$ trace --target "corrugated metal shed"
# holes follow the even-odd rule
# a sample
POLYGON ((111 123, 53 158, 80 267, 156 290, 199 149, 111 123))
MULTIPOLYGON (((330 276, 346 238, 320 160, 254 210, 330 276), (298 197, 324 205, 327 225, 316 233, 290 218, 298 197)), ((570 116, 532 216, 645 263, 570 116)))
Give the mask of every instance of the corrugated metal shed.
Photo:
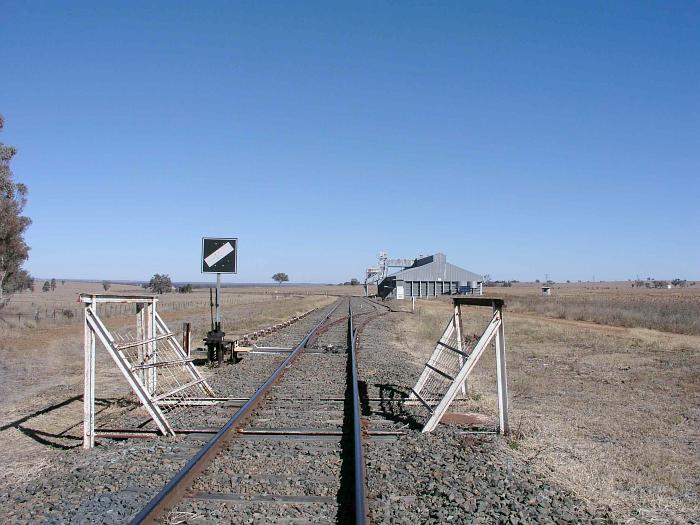
POLYGON ((484 280, 483 276, 463 269, 446 262, 446 254, 438 253, 431 256, 425 257, 421 259, 417 259, 412 267, 400 271, 392 275, 396 280, 411 281, 455 281, 459 282, 478 281, 480 282, 484 280))

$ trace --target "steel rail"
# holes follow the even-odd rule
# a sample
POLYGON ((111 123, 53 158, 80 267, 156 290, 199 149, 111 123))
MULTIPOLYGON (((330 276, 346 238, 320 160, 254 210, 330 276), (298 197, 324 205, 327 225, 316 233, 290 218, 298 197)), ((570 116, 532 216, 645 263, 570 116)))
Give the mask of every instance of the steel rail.
MULTIPOLYGON (((318 337, 324 333, 328 331, 333 327, 347 321, 350 316, 345 316, 335 320, 331 322, 324 325, 321 329, 317 331, 309 342, 309 344, 313 344, 318 337)), ((354 317, 358 317, 371 314, 368 312, 358 314, 354 314, 354 317)))
POLYGON ((255 393, 227 422, 187 463, 165 486, 131 521, 131 525, 152 524, 179 500, 189 488, 194 480, 199 476, 222 449, 237 433, 239 426, 265 396, 271 387, 283 373, 296 359, 303 351, 312 335, 323 326, 340 305, 340 300, 323 319, 320 323, 314 327, 294 349, 291 353, 255 393))
POLYGON ((358 384, 359 378, 357 366, 356 351, 356 337, 357 333, 354 328, 353 321, 353 316, 351 304, 349 305, 348 328, 349 332, 351 359, 351 373, 353 404, 353 444, 354 486, 355 524, 360 525, 365 525, 368 520, 368 507, 366 487, 366 473, 362 434, 361 403, 358 384))

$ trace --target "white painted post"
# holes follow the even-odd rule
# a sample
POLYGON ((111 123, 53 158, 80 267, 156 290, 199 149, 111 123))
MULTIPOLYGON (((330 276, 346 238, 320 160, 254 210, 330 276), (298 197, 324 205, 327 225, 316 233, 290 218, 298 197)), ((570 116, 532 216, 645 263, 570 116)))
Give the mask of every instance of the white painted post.
MULTIPOLYGON (((138 341, 142 341, 146 339, 146 332, 145 328, 146 324, 146 312, 145 303, 136 303, 136 338, 138 341)), ((138 346, 137 353, 138 351, 138 363, 136 364, 142 365, 146 363, 147 355, 147 346, 142 344, 138 346)), ((138 369, 137 374, 142 384, 146 384, 146 369, 138 369)))
POLYGON ((412 296, 412 312, 415 313, 415 300, 416 300, 415 296, 412 296))
MULTIPOLYGON (((154 299, 146 303, 146 339, 151 341, 147 343, 147 364, 154 364, 156 361, 156 342, 154 339, 156 335, 155 304, 155 299, 154 299)), ((146 378, 145 385, 146 389, 151 396, 155 395, 156 387, 156 367, 154 366, 146 369, 146 378)))
POLYGON ((159 408, 147 391, 144 385, 141 384, 136 375, 132 374, 130 364, 123 354, 116 345, 112 336, 97 315, 93 314, 93 310, 88 309, 88 322, 93 333, 97 337, 113 359, 131 387, 156 423, 163 434, 171 435, 175 434, 159 408))
MULTIPOLYGON (((461 315, 461 306, 455 303, 454 310, 454 314, 453 318, 454 328, 456 332, 457 348, 460 351, 464 353, 462 320, 461 315)), ((461 385, 460 392, 463 397, 466 397, 467 393, 467 378, 461 385)), ((459 355, 460 370, 464 366, 465 358, 461 355, 459 355)))
POLYGON ((496 358, 497 378, 498 396, 499 418, 499 433, 504 434, 509 433, 508 414, 508 395, 506 365, 505 340, 504 327, 502 315, 502 309, 498 308, 500 323, 495 337, 496 343, 496 358))
POLYGON ((94 447, 95 399, 95 335, 88 323, 88 309, 93 307, 96 304, 93 297, 93 302, 84 304, 84 407, 83 444, 83 449, 90 449, 94 447))
MULTIPOLYGON (((152 337, 155 339, 158 335, 157 313, 156 309, 157 301, 154 297, 151 315, 152 333, 152 337)), ((153 394, 155 395, 157 388, 157 378, 158 368, 155 366, 151 368, 152 372, 152 380, 153 394)), ((157 363, 158 341, 154 340, 152 344, 153 345, 152 358, 151 362, 154 364, 157 363)))

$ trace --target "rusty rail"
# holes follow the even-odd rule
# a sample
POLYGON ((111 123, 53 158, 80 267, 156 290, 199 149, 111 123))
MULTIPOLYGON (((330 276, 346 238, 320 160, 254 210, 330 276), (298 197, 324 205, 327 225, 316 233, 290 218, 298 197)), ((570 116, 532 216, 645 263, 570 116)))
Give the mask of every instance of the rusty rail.
POLYGON ((272 386, 303 351, 311 337, 323 326, 340 305, 339 301, 317 326, 313 328, 295 348, 291 353, 256 392, 227 422, 209 442, 200 449, 197 453, 131 521, 131 525, 148 524, 155 524, 157 519, 182 498, 192 483, 206 468, 236 434, 241 425, 252 412, 255 407, 262 401, 272 386))

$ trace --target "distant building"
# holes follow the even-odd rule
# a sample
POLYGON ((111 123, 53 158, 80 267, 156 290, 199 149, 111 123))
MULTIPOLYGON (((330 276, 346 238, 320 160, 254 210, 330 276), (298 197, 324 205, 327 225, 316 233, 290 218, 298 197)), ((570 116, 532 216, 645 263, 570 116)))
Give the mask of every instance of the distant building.
POLYGON ((446 262, 446 256, 440 252, 433 255, 414 260, 413 264, 383 279, 378 286, 378 293, 381 298, 403 299, 407 297, 429 297, 447 294, 465 293, 482 295, 484 276, 468 271, 446 262))
POLYGON ((545 286, 543 286, 542 289, 543 296, 550 296, 551 294, 551 287, 545 286))

